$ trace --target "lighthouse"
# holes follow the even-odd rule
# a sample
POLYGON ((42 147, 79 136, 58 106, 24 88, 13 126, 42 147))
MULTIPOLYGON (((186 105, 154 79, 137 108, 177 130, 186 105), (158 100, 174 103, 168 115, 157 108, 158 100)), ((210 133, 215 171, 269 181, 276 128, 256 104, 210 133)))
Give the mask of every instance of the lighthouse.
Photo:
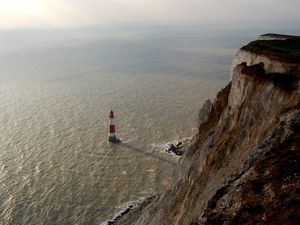
POLYGON ((114 113, 111 109, 109 116, 109 142, 115 143, 118 142, 118 139, 116 138, 115 131, 114 117, 114 113))

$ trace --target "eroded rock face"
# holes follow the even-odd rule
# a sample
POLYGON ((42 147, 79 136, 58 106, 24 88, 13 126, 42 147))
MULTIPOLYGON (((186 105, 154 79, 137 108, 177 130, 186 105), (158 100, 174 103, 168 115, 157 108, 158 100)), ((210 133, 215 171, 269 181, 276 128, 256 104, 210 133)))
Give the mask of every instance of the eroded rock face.
POLYGON ((264 69, 266 73, 275 73, 290 74, 295 75, 300 73, 300 64, 298 63, 284 61, 278 58, 277 59, 273 57, 265 55, 262 55, 258 52, 253 52, 246 50, 240 49, 236 55, 233 61, 232 65, 231 78, 233 78, 233 71, 236 66, 244 62, 248 66, 260 64, 262 64, 264 69))
POLYGON ((160 224, 177 225, 194 225, 205 224, 209 225, 234 224, 297 224, 300 220, 300 113, 299 64, 273 60, 265 56, 244 51, 240 51, 235 59, 231 83, 219 92, 213 104, 207 102, 202 111, 197 140, 187 151, 181 161, 178 179, 172 190, 167 191, 146 208, 134 224, 139 225, 156 225, 160 224))
POLYGON ((266 73, 279 73, 293 75, 299 75, 300 71, 300 37, 296 36, 283 35, 275 34, 263 34, 265 35, 260 35, 256 41, 251 42, 247 45, 242 47, 237 53, 232 63, 231 78, 233 74, 233 69, 238 65, 245 62, 247 66, 261 64, 266 73))

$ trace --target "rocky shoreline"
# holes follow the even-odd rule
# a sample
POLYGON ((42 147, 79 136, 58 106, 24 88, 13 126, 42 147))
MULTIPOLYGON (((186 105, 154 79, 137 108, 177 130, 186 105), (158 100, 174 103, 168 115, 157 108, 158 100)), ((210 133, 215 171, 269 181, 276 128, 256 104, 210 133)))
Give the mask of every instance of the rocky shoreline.
POLYGON ((141 198, 135 201, 128 202, 124 204, 117 208, 117 212, 109 219, 101 224, 102 225, 129 225, 131 224, 139 218, 144 208, 148 206, 148 205, 158 196, 153 194, 149 196, 141 198))
MULTIPOLYGON (((110 224, 117 225, 156 225, 160 224, 181 225, 210 225, 214 224, 225 225, 250 224, 275 225, 290 225, 299 224, 300 218, 300 185, 300 47, 300 37, 283 40, 279 34, 279 40, 273 40, 277 36, 273 34, 269 40, 260 40, 252 42, 242 48, 237 54, 234 60, 232 74, 232 79, 227 86, 220 91, 213 102, 207 101, 199 113, 199 124, 198 133, 189 142, 186 147, 182 147, 182 142, 170 143, 165 152, 178 156, 179 164, 174 174, 173 186, 162 194, 145 200, 131 209, 126 209, 110 224)), ((263 35, 267 39, 269 35, 263 35)))
POLYGON ((178 156, 182 156, 186 150, 189 145, 190 145, 191 139, 192 138, 184 138, 183 140, 177 141, 174 143, 168 143, 168 147, 164 150, 168 153, 172 153, 178 156))
MULTIPOLYGON (((129 225, 135 222, 141 215, 143 210, 151 203, 156 199, 158 198, 158 194, 150 194, 149 196, 143 197, 135 201, 131 201, 123 204, 121 206, 117 207, 116 211, 111 217, 111 218, 101 223, 100 225, 129 225)), ((193 138, 188 137, 178 140, 176 140, 172 142, 168 142, 165 147, 162 148, 163 151, 169 154, 175 155, 178 156, 182 156, 191 144, 193 138)))

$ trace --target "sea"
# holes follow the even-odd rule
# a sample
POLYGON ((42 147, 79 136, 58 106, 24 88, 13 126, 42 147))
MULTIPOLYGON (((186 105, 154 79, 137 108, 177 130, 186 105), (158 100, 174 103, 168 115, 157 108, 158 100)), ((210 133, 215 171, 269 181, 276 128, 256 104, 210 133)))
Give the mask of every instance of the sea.
POLYGON ((99 225, 109 218, 122 205, 155 193, 159 193, 168 188, 179 157, 164 151, 169 144, 193 136, 197 131, 197 117, 202 104, 208 99, 213 100, 217 92, 229 82, 232 58, 240 47, 256 36, 226 31, 203 30, 199 27, 181 27, 146 25, 120 25, 116 26, 100 26, 73 28, 52 28, 9 30, 0 30, 0 225, 99 225), (111 109, 115 112, 116 135, 122 141, 118 144, 108 143, 108 116, 111 109))

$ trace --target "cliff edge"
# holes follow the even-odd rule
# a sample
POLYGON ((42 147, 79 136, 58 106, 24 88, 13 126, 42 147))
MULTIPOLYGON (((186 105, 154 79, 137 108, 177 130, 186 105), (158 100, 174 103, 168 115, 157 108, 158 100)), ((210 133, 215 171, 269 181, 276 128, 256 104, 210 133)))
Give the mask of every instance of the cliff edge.
POLYGON ((195 141, 189 148, 180 161, 173 188, 158 196, 134 220, 124 219, 122 224, 150 225, 196 225, 205 224, 209 225, 260 224, 299 224, 300 218, 300 90, 299 86, 300 70, 300 37, 270 34, 262 36, 257 40, 241 48, 233 61, 232 80, 224 89, 219 92, 214 102, 207 101, 200 112, 199 121, 199 130, 195 141))

